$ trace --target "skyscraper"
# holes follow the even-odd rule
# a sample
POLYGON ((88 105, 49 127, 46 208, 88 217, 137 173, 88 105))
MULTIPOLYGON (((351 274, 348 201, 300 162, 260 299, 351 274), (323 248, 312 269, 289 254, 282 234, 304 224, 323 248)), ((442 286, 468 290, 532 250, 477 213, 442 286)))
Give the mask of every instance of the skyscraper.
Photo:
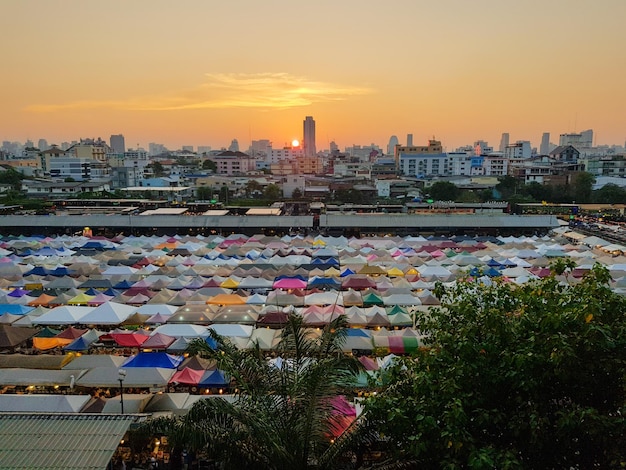
POLYGON ((314 156, 317 154, 316 147, 315 122, 312 116, 307 116, 303 122, 303 150, 305 156, 314 156))
POLYGON ((545 132, 542 136, 539 153, 541 154, 539 155, 548 155, 550 152, 550 134, 549 132, 545 132))
POLYGON ((125 140, 123 134, 118 134, 120 135, 111 135, 110 138, 110 146, 113 150, 113 152, 117 154, 121 154, 125 153, 126 150, 125 145, 125 140))
POLYGON ((500 152, 504 152, 507 147, 509 144, 509 133, 503 133, 502 135, 500 144, 499 149, 500 152))
POLYGON ((408 147, 412 147, 413 145, 413 134, 409 133, 411 134, 407 134, 407 141, 406 146, 408 147))
POLYGON ((397 136, 396 135, 392 135, 389 140, 387 148, 387 155, 394 155, 396 145, 399 145, 399 141, 397 136))

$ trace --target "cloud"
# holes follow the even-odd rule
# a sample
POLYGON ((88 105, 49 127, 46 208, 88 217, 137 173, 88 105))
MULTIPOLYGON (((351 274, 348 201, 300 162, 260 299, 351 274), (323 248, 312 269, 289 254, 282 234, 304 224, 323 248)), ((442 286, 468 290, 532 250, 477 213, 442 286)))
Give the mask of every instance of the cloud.
POLYGON ((115 101, 97 100, 78 101, 62 104, 41 104, 28 106, 27 110, 33 112, 49 112, 65 110, 100 109, 104 108, 131 111, 162 111, 208 109, 248 108, 271 109, 282 109, 305 106, 321 102, 345 100, 351 96, 369 94, 374 90, 364 87, 340 85, 327 82, 316 81, 286 73, 263 73, 253 74, 231 73, 221 73, 217 74, 206 74, 206 81, 196 88, 182 92, 157 96, 115 101))

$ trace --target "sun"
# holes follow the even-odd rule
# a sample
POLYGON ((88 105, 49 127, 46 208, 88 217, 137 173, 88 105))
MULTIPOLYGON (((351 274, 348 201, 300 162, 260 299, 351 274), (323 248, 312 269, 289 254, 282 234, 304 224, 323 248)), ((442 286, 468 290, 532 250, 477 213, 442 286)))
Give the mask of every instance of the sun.
POLYGON ((295 139, 293 140, 292 141, 292 147, 299 147, 300 143, 299 140, 295 139))

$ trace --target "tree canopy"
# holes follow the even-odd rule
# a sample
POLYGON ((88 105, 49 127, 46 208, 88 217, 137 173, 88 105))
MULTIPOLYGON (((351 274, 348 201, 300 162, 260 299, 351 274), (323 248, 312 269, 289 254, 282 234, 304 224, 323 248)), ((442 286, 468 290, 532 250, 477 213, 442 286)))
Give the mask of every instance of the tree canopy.
POLYGON ((437 286, 436 291, 443 305, 418 318, 418 324, 426 336, 425 345, 413 358, 399 360, 389 373, 389 386, 366 402, 366 420, 381 434, 394 461, 411 463, 419 468, 473 468, 477 469, 508 468, 619 468, 626 465, 626 434, 625 376, 626 352, 626 301, 610 290, 608 270, 595 265, 580 282, 571 283, 571 264, 559 262, 550 277, 520 285, 481 278, 468 278, 452 287, 437 286))
POLYGON ((431 198, 436 201, 455 201, 459 198, 460 192, 459 188, 453 183, 446 181, 438 181, 434 183, 428 189, 431 198))
POLYGON ((277 469, 338 468, 334 463, 343 455, 345 423, 337 412, 336 399, 354 386, 359 362, 343 354, 340 348, 347 333, 345 320, 342 316, 331 322, 317 335, 307 328, 302 317, 292 314, 287 317, 281 339, 276 348, 276 360, 270 361, 260 349, 241 350, 222 337, 213 334, 214 348, 203 340, 194 340, 189 349, 190 354, 199 354, 217 361, 217 367, 231 377, 231 386, 237 389, 236 400, 232 402, 219 398, 198 401, 184 417, 153 420, 146 425, 149 432, 165 435, 179 448, 184 444, 189 449, 208 452, 211 457, 221 462, 224 469, 277 469))

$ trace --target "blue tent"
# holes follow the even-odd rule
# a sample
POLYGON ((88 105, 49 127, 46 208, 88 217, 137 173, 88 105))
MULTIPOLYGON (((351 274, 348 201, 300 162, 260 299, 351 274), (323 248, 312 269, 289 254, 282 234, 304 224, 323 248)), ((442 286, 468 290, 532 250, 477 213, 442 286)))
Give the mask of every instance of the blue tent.
POLYGON ((25 273, 24 276, 36 275, 39 276, 45 276, 47 275, 51 272, 42 266, 36 266, 30 270, 25 273))
POLYGON ((225 386, 229 385, 230 381, 226 377, 224 372, 220 370, 212 370, 205 373, 201 380, 198 384, 200 386, 210 387, 225 386))
POLYGON ((83 335, 72 342, 63 348, 66 351, 85 351, 89 349, 90 345, 98 339, 98 337, 93 338, 88 335, 83 335))
POLYGON ((69 269, 66 267, 58 267, 54 269, 49 271, 49 275, 60 277, 65 276, 69 276, 75 273, 74 272, 74 271, 69 269))
POLYGON ((308 284, 309 287, 324 287, 339 288, 341 287, 341 283, 335 279, 330 277, 326 278, 320 277, 314 277, 308 284))
POLYGON ((29 312, 35 308, 33 307, 17 304, 0 304, 0 314, 5 314, 5 313, 17 315, 23 315, 29 312))
POLYGON ((355 274, 355 272, 349 268, 346 268, 345 270, 341 272, 340 277, 344 277, 355 274))
POLYGON ((175 369, 183 361, 183 357, 173 355, 163 352, 157 352, 147 353, 143 352, 128 358, 122 365, 124 367, 154 367, 175 369))
POLYGON ((486 264, 491 267, 498 268, 502 267, 502 264, 492 258, 486 264))
POLYGON ((100 241, 94 240, 92 240, 87 242, 82 246, 79 248, 84 249, 92 249, 100 251, 103 251, 109 249, 105 244, 100 241))
POLYGON ((124 280, 120 282, 119 282, 113 286, 113 288, 118 289, 125 290, 131 288, 134 283, 128 280, 124 280))

